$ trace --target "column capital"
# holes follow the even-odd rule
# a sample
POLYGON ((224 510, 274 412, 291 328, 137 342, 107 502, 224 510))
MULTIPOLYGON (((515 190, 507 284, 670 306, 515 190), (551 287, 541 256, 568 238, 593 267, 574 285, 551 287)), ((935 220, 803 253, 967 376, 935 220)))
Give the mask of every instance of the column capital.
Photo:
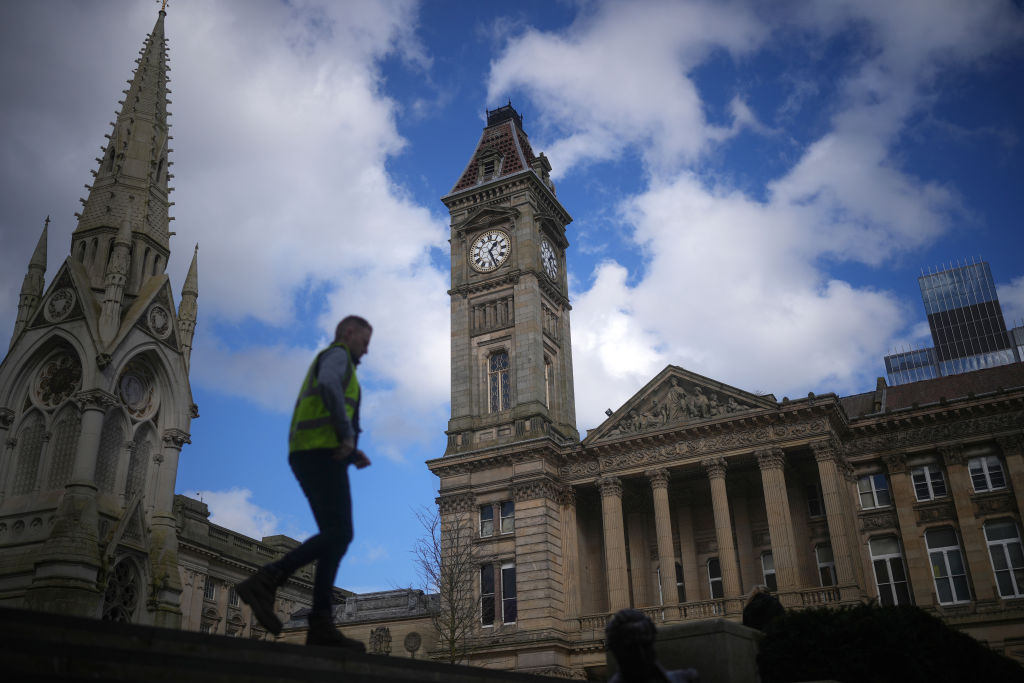
POLYGON ((772 469, 784 469, 786 461, 784 451, 780 448, 771 448, 755 451, 759 467, 762 471, 772 469))
POLYGON ((621 498, 622 494, 622 484, 620 478, 613 476, 604 476, 597 479, 596 483, 603 497, 617 497, 621 498))
POLYGON ((905 474, 907 470, 906 455, 903 453, 891 453, 882 456, 882 460, 890 474, 905 474))
POLYGON ((75 399, 79 402, 84 410, 89 410, 105 412, 108 409, 118 405, 118 399, 114 394, 100 389, 81 390, 75 395, 75 399))
POLYGON ((562 505, 568 507, 574 507, 576 504, 576 493, 574 487, 570 485, 565 485, 558 491, 558 502, 562 505))
POLYGON ((180 450, 186 443, 190 444, 190 434, 182 430, 175 428, 171 428, 164 431, 162 438, 165 445, 180 450))
POLYGON ((441 514, 460 513, 467 513, 473 510, 476 505, 476 501, 475 496, 471 493, 463 493, 459 494, 440 495, 436 500, 441 514))
POLYGON ((710 479, 723 478, 725 477, 727 466, 727 461, 721 457, 710 457, 701 461, 702 466, 710 479))
POLYGON ((961 465, 965 464, 964 448, 962 444, 957 443, 939 447, 939 451, 947 467, 954 465, 961 465))
POLYGON ((998 437, 995 440, 1004 456, 1015 454, 1020 454, 1024 449, 1024 433, 1019 433, 998 437))
POLYGON ((645 470, 645 476, 649 479, 652 490, 663 489, 667 489, 670 476, 669 470, 663 468, 645 470))
POLYGON ((837 460, 841 457, 842 447, 840 443, 832 438, 828 438, 811 442, 809 445, 814 455, 816 461, 837 460))
POLYGON ((513 483, 512 488, 513 499, 517 502, 539 498, 548 498, 553 499, 558 496, 559 490, 557 486, 550 480, 545 478, 513 483))

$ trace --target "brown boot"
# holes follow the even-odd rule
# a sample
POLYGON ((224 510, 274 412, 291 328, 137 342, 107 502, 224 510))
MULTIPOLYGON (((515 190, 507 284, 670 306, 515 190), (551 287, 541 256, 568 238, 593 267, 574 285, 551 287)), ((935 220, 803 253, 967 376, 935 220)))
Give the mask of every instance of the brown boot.
POLYGON ((276 590, 280 582, 280 577, 274 572, 264 567, 253 576, 239 584, 236 588, 236 592, 241 599, 252 608, 253 614, 263 627, 276 636, 281 632, 283 625, 281 621, 274 612, 274 605, 276 590))
POLYGON ((347 651, 361 654, 366 652, 365 645, 359 641, 345 637, 333 624, 333 619, 329 616, 309 614, 309 628, 307 634, 306 645, 337 647, 347 651))

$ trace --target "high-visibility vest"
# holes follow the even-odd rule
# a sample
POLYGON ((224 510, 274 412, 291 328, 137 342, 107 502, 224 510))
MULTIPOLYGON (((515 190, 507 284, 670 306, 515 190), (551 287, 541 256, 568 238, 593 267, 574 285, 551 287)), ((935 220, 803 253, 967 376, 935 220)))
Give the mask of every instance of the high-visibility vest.
POLYGON ((342 382, 344 389, 346 415, 353 425, 354 436, 358 434, 358 411, 361 394, 354 363, 347 347, 343 343, 335 342, 318 354, 309 368, 298 397, 292 419, 289 436, 289 452, 319 449, 336 449, 340 443, 331 415, 323 401, 317 376, 321 356, 327 351, 336 347, 343 348, 348 356, 348 366, 342 382))

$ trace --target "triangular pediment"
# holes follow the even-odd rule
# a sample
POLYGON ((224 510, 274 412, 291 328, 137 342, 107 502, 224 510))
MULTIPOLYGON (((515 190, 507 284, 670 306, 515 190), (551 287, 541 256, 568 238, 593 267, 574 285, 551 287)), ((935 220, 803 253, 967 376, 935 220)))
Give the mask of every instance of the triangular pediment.
POLYGON ((727 419, 733 416, 778 408, 774 395, 756 395, 686 370, 677 366, 669 365, 645 386, 596 428, 590 431, 583 443, 591 443, 609 438, 615 438, 679 427, 683 428, 692 424, 727 419))
POLYGON ((500 207, 486 206, 471 212, 467 218, 455 228, 457 233, 462 233, 476 229, 485 228, 499 224, 508 224, 512 222, 519 216, 519 210, 500 207))
POLYGON ((177 321, 172 293, 168 276, 162 274, 150 278, 143 286, 138 296, 124 315, 120 329, 108 348, 115 349, 133 328, 139 329, 146 334, 176 352, 180 350, 177 321))

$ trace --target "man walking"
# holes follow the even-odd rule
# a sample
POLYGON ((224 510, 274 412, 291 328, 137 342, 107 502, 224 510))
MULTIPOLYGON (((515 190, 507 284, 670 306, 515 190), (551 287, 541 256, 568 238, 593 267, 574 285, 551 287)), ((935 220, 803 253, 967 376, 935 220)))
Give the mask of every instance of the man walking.
POLYGON ((274 612, 275 591, 299 568, 315 560, 317 564, 306 644, 336 646, 364 653, 365 647, 361 642, 344 637, 333 625, 332 590, 340 562, 353 536, 351 501, 347 470, 350 463, 361 469, 371 465, 368 457, 358 448, 360 391, 355 368, 367 350, 372 332, 370 324, 359 316, 348 316, 338 324, 334 342, 318 354, 307 373, 296 403, 289 435, 289 464, 310 504, 319 532, 277 561, 263 567, 252 577, 238 585, 237 593, 252 609, 259 622, 274 635, 280 633, 283 625, 274 612))

